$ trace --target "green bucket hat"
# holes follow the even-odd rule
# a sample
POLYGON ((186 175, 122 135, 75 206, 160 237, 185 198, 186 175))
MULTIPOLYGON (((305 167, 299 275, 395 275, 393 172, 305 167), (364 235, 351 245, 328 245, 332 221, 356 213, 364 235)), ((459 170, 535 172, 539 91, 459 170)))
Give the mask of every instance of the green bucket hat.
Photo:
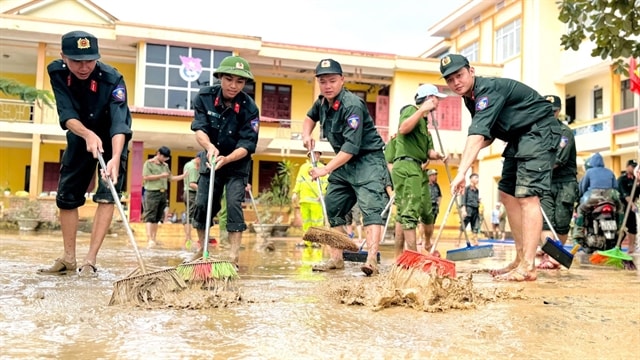
POLYGON ((228 56, 222 60, 220 64, 213 74, 218 79, 220 74, 226 74, 233 75, 245 78, 250 80, 254 80, 253 74, 251 72, 249 63, 243 58, 238 56, 228 56))

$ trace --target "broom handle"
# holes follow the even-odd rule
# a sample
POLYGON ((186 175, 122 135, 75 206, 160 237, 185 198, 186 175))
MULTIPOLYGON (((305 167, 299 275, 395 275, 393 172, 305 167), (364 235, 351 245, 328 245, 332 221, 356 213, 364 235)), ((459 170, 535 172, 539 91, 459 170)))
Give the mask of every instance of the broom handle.
POLYGON ((450 213, 453 206, 453 204, 456 198, 457 197, 453 196, 450 201, 446 210, 444 218, 440 226, 438 233, 430 251, 430 254, 434 254, 435 250, 443 232, 446 221, 450 213))
MULTIPOLYGON (((380 241, 384 241, 385 236, 391 216, 391 212, 390 210, 392 205, 395 198, 395 194, 390 197, 390 198, 385 208, 381 214, 381 216, 383 216, 387 213, 387 218, 384 225, 380 241)), ((361 248, 362 250, 362 246, 361 244, 361 248)))
POLYGON ((98 151, 98 160, 101 166, 105 172, 108 185, 117 208, 118 208, 122 221, 125 227, 131 244, 133 248, 140 268, 143 273, 147 273, 146 268, 142 258, 138 247, 132 231, 120 200, 114 185, 108 173, 106 173, 107 169, 106 164, 101 153, 98 151))
MULTIPOLYGON (((316 180, 316 181, 318 188, 319 193, 319 197, 325 221, 325 226, 330 227, 329 220, 322 190, 321 181, 319 176, 316 180)), ((316 163, 315 154, 313 150, 313 148, 310 152, 310 156, 312 163, 312 167, 316 169, 316 163)))
MULTIPOLYGON (((460 218, 461 228, 464 234, 467 247, 471 247, 471 243, 470 243, 468 235, 466 231, 466 227, 464 223, 464 219, 461 212, 461 205, 458 203, 456 194, 452 194, 453 198, 456 198, 456 206, 460 218)), ((432 124, 435 130, 441 152, 444 156, 444 149, 442 141, 439 132, 437 119, 434 110, 431 110, 432 124)), ((452 178, 450 169, 447 162, 444 162, 445 168, 449 183, 450 185, 452 182, 452 178)))
POLYGON ((207 209, 207 213, 205 223, 205 236, 203 247, 203 259, 207 260, 209 255, 208 252, 208 245, 209 241, 210 231, 212 216, 212 207, 213 201, 212 197, 214 188, 215 174, 215 161, 212 156, 210 160, 210 181, 208 190, 207 209))
POLYGON ((544 219, 549 227, 549 228, 553 235, 555 240, 559 240, 559 238, 554 228, 544 210, 542 206, 540 204, 540 209, 542 213, 544 219))
POLYGON ((250 198, 256 215, 256 219, 258 222, 260 226, 260 231, 262 239, 263 237, 263 241, 264 241, 268 240, 266 238, 265 232, 264 234, 263 224, 260 218, 259 212, 258 212, 255 200, 252 194, 252 191, 249 191, 250 198))
POLYGON ((630 213, 631 206, 633 202, 633 196, 635 192, 637 185, 638 179, 636 178, 633 183, 632 188, 630 194, 630 200, 627 204, 624 217, 620 227, 620 230, 618 235, 618 239, 616 245, 617 248, 620 248, 621 246, 622 241, 624 237, 623 234, 625 233, 626 225, 627 220, 630 213))

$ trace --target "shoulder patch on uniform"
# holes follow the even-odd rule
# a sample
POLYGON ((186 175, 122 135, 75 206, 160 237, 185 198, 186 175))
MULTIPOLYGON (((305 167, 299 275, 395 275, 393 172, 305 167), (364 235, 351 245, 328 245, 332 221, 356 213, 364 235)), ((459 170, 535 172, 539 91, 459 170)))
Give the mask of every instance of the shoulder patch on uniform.
POLYGON ((112 96, 115 101, 124 102, 126 99, 126 91, 124 87, 122 86, 117 86, 112 92, 112 96))
POLYGON ((561 136, 560 145, 559 143, 560 148, 563 148, 567 146, 569 140, 568 137, 564 136, 561 136))
POLYGON ((348 126, 353 129, 357 129, 360 123, 360 119, 358 115, 354 114, 351 114, 347 119, 348 126))
POLYGON ((489 105, 489 101, 488 97, 484 96, 482 97, 480 97, 476 102, 476 111, 479 111, 485 109, 489 105))
POLYGON ((255 133, 258 133, 259 127, 259 118, 256 118, 250 121, 250 123, 251 127, 255 133))

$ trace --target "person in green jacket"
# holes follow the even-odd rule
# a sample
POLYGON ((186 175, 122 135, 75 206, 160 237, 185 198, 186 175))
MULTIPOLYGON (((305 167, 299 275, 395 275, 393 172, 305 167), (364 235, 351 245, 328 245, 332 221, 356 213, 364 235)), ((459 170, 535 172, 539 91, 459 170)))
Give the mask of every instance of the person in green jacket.
MULTIPOLYGON (((403 239, 396 238, 396 256, 400 255, 405 246, 410 250, 417 251, 416 238, 416 229, 420 221, 426 227, 433 227, 429 180, 427 174, 422 168, 423 164, 431 160, 442 160, 446 157, 434 150, 433 141, 428 129, 428 122, 427 117, 430 112, 437 109, 439 100, 447 96, 439 92, 436 86, 429 84, 423 84, 416 90, 415 104, 405 105, 401 111, 392 172, 392 178, 396 196, 396 202, 399 216, 397 220, 402 226, 403 239), (397 244, 401 241, 405 244, 397 244)), ((430 248, 430 244, 425 244, 426 248, 430 248)))

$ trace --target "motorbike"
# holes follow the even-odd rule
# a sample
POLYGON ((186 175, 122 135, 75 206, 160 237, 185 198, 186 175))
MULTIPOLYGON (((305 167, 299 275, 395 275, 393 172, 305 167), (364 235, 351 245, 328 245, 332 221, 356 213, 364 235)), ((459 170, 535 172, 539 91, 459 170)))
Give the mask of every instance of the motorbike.
POLYGON ((611 200, 602 200, 594 205, 587 208, 584 214, 584 235, 583 239, 577 239, 577 241, 582 247, 587 254, 598 251, 608 250, 616 246, 616 238, 619 227, 616 203, 611 200))

